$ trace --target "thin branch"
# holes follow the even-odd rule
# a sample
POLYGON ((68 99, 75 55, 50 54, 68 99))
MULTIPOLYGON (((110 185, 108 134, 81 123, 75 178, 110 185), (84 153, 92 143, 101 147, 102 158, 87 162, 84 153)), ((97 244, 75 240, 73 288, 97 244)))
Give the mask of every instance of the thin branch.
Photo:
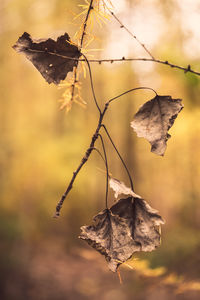
POLYGON ((75 182, 76 177, 85 163, 86 163, 89 157, 94 149, 94 146, 96 139, 97 141, 99 129, 97 128, 95 133, 92 138, 92 140, 89 147, 86 151, 84 156, 81 161, 78 167, 73 173, 73 175, 69 184, 66 190, 62 196, 56 207, 56 211, 54 215, 55 219, 57 217, 59 217, 61 208, 62 208, 63 203, 73 186, 74 180, 75 182))
POLYGON ((171 63, 167 60, 152 59, 144 58, 129 58, 121 57, 123 58, 113 59, 92 59, 88 61, 91 62, 95 62, 100 64, 104 62, 112 63, 117 62, 121 62, 128 61, 126 62, 135 61, 144 61, 157 63, 169 66, 169 67, 182 70, 185 73, 189 72, 194 74, 200 76, 200 72, 196 71, 192 69, 191 68, 190 64, 187 65, 187 67, 184 67, 171 63))
MULTIPOLYGON (((89 5, 85 19, 83 25, 83 31, 81 37, 80 45, 79 50, 81 51, 83 44, 84 38, 86 34, 87 21, 88 23, 90 13, 93 8, 93 0, 91 0, 89 5)), ((77 66, 74 67, 74 80, 72 84, 71 99, 70 101, 72 102, 74 97, 75 89, 75 85, 77 81, 77 75, 78 63, 77 66)))
POLYGON ((129 34, 130 35, 138 42, 143 49, 147 52, 150 57, 154 60, 154 58, 150 51, 147 48, 144 43, 140 42, 140 41, 136 36, 136 35, 131 32, 112 11, 107 7, 108 10, 115 19, 120 25, 120 28, 122 28, 126 30, 129 34))
POLYGON ((56 211, 54 215, 54 217, 59 217, 62 206, 67 196, 71 190, 73 186, 73 184, 78 174, 85 163, 86 163, 95 147, 94 148, 95 143, 98 138, 98 135, 101 127, 102 121, 107 110, 109 105, 109 103, 106 103, 104 107, 104 109, 101 113, 99 117, 99 119, 96 130, 92 137, 90 145, 86 151, 79 165, 75 171, 74 170, 73 175, 66 190, 62 196, 56 207, 56 211))
POLYGON ((103 124, 102 123, 101 127, 104 128, 105 131, 111 143, 119 157, 126 171, 129 178, 130 183, 132 191, 134 191, 134 188, 132 179, 129 171, 126 165, 126 164, 123 159, 114 143, 105 125, 103 124))
POLYGON ((99 138, 100 136, 101 141, 104 154, 105 161, 106 165, 106 191, 105 204, 107 210, 108 208, 108 183, 109 175, 108 164, 106 152, 104 143, 103 138, 100 133, 99 135, 98 133, 99 138))
POLYGON ((93 0, 91 0, 90 3, 90 5, 89 5, 85 20, 83 24, 84 24, 83 26, 83 30, 81 38, 80 46, 80 50, 82 48, 83 44, 84 37, 86 34, 86 30, 87 24, 91 10, 93 9, 93 0))
POLYGON ((157 63, 166 65, 172 68, 180 69, 181 70, 185 72, 185 73, 189 72, 197 75, 200 76, 200 72, 196 71, 192 69, 191 68, 190 64, 187 65, 187 67, 184 67, 171 63, 167 60, 152 59, 144 58, 129 58, 121 57, 123 58, 113 59, 92 59, 88 61, 91 62, 96 62, 100 64, 104 62, 112 63, 117 62, 121 62, 128 61, 126 62, 135 61, 144 61, 157 63))
MULTIPOLYGON (((144 61, 157 63, 169 66, 169 67, 182 70, 185 73, 189 72, 194 74, 200 76, 200 72, 196 71, 192 69, 190 64, 187 65, 187 67, 184 67, 171 63, 167 60, 163 60, 146 58, 129 58, 121 57, 123 58, 118 58, 100 59, 88 59, 88 62, 91 63, 98 63, 100 64, 105 62, 106 63, 123 62, 140 61, 144 61)), ((60 57, 65 58, 69 60, 72 60, 80 62, 86 61, 84 57, 84 59, 80 59, 67 56, 52 52, 48 52, 49 54, 60 57)), ((43 53, 44 51, 39 50, 27 49, 31 52, 39 52, 43 53)))

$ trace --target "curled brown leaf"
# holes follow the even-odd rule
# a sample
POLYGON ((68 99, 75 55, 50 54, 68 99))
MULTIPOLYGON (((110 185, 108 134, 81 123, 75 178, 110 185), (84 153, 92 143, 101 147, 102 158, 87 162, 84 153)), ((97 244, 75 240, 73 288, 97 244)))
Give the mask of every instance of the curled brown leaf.
POLYGON ((48 83, 58 84, 60 81, 65 79, 69 71, 73 71, 73 67, 77 65, 77 61, 72 59, 78 59, 81 54, 77 46, 71 43, 69 36, 67 33, 58 37, 55 42, 52 38, 40 40, 32 39, 29 34, 25 32, 18 40, 13 47, 16 51, 24 54, 33 64, 38 70, 48 83))
POLYGON ((155 154, 163 156, 165 152, 167 145, 167 140, 171 137, 168 133, 168 131, 172 126, 179 112, 183 109, 183 105, 181 103, 182 99, 172 99, 171 96, 161 96, 157 95, 156 97, 149 101, 144 104, 139 110, 134 117, 134 119, 131 123, 131 127, 132 127, 139 137, 143 137, 147 139, 150 143, 152 147, 151 146, 151 151, 155 154))
POLYGON ((84 240, 96 250, 100 252, 107 260, 109 269, 115 273, 119 265, 127 261, 132 256, 134 252, 141 251, 151 251, 160 245, 160 231, 159 229, 160 225, 164 223, 160 215, 153 209, 143 199, 130 197, 125 199, 121 199, 109 209, 104 210, 94 217, 94 223, 89 226, 82 226, 81 231, 80 238, 84 240))

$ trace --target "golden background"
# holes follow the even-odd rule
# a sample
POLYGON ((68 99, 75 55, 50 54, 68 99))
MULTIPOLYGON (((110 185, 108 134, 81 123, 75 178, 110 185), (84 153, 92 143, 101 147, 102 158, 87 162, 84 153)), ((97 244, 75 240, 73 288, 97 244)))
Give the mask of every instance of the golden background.
MULTIPOLYGON (((93 153, 75 181, 74 186, 63 206, 60 219, 52 219, 56 205, 89 144, 97 123, 98 112, 93 102, 89 84, 89 76, 82 78, 82 97, 87 103, 87 109, 75 104, 69 113, 59 109, 60 105, 59 101, 64 91, 52 85, 48 85, 31 63, 11 48, 25 30, 36 38, 55 37, 66 31, 72 38, 80 23, 80 18, 73 21, 73 17, 82 11, 78 4, 85 4, 85 1, 39 0, 0 0, 0 96, 1 100, 0 119, 0 278, 0 299, 37 299, 41 300, 88 299, 106 300, 113 298, 117 300, 142 299, 200 299, 200 206, 199 202, 200 194, 199 180, 200 176, 200 77, 161 65, 146 62, 136 63, 91 64, 96 94, 101 107, 106 100, 128 89, 139 86, 148 86, 154 88, 160 94, 183 99, 184 107, 170 132, 172 137, 168 142, 168 147, 164 157, 158 157, 150 152, 150 147, 147 141, 137 137, 130 127, 130 122, 139 107, 146 101, 155 96, 149 91, 140 91, 127 95, 113 103, 105 119, 105 123, 128 166, 132 174, 136 193, 140 195, 159 211, 167 223, 162 228, 162 246, 154 252, 137 254, 130 262, 131 269, 126 266, 120 267, 123 284, 121 286, 117 276, 108 270, 104 258, 78 239, 80 225, 90 224, 92 217, 105 207, 105 175, 104 166, 97 154, 93 153)), ((200 7, 198 1, 177 1, 140 0, 136 1, 117 1, 115 12, 120 18, 149 48, 156 57, 184 66, 190 65, 196 70, 200 69, 199 56, 200 35, 198 36, 200 7)), ((111 17, 101 29, 94 20, 93 34, 96 38, 89 48, 102 50, 87 52, 95 58, 148 57, 144 51, 111 17)), ((108 141, 106 141, 110 171, 114 177, 129 184, 123 167, 108 141)), ((114 197, 110 190, 109 195, 109 204, 113 203, 114 197)))

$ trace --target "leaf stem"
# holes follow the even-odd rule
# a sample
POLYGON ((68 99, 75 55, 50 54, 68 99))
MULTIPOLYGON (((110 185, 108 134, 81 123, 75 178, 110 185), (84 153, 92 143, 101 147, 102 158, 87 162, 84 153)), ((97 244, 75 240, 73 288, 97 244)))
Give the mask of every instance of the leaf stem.
POLYGON ((114 143, 105 125, 103 124, 102 123, 101 127, 104 128, 105 131, 111 143, 119 157, 126 171, 129 178, 130 183, 132 191, 134 191, 134 188, 132 179, 129 171, 126 165, 126 164, 123 159, 114 143))
POLYGON ((98 148, 94 147, 93 146, 93 150, 94 150, 99 154, 103 161, 106 167, 106 162, 102 154, 99 150, 98 148))
POLYGON ((100 115, 102 113, 100 108, 98 104, 98 101, 97 101, 94 89, 94 87, 92 75, 90 64, 87 58, 84 54, 81 55, 83 55, 88 67, 89 72, 90 80, 91 87, 94 101, 96 106, 99 111, 100 115))
POLYGON ((112 98, 106 102, 110 104, 111 102, 119 98, 124 95, 129 93, 133 91, 139 90, 143 89, 141 90, 147 89, 145 90, 149 90, 153 91, 157 96, 157 92, 152 88, 146 87, 136 87, 138 88, 133 88, 126 91, 118 95, 113 98, 112 98))
POLYGON ((106 194, 105 201, 106 209, 108 209, 108 182, 109 174, 108 165, 107 156, 105 148, 105 144, 104 143, 103 138, 100 133, 99 135, 98 133, 99 138, 100 137, 103 150, 104 154, 105 161, 106 167, 106 194))

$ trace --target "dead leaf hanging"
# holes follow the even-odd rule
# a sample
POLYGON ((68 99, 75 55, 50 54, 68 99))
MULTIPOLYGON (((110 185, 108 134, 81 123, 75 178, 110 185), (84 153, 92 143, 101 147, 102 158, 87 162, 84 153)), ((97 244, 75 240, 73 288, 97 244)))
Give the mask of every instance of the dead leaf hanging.
POLYGON ((134 119, 131 123, 131 126, 135 131, 139 137, 143 137, 147 139, 150 143, 152 147, 151 146, 151 151, 156 154, 163 156, 165 152, 167 145, 167 141, 170 137, 168 131, 172 126, 179 112, 182 110, 183 106, 181 103, 182 99, 172 99, 171 96, 157 96, 144 104, 139 110, 134 117, 134 119))
POLYGON ((119 195, 124 194, 122 195, 127 195, 139 198, 141 198, 141 197, 133 192, 131 188, 127 187, 124 183, 116 179, 112 178, 110 178, 109 182, 110 188, 112 188, 115 193, 114 195, 116 199, 117 199, 119 195))
POLYGON ((29 59, 42 75, 48 83, 58 84, 60 81, 65 79, 69 71, 73 71, 73 67, 77 65, 77 61, 72 59, 78 59, 81 55, 81 54, 77 46, 71 43, 69 36, 67 33, 58 37, 56 42, 52 38, 41 40, 32 39, 30 35, 25 32, 18 40, 13 47, 16 51, 22 53, 29 59))
POLYGON ((143 199, 130 197, 125 199, 121 199, 109 209, 104 210, 94 217, 94 224, 90 226, 82 226, 81 231, 80 238, 84 240, 96 250, 105 256, 111 271, 115 272, 120 264, 128 260, 132 256, 134 252, 141 251, 151 251, 160 245, 160 239, 159 226, 164 223, 160 215, 146 203, 143 199))

